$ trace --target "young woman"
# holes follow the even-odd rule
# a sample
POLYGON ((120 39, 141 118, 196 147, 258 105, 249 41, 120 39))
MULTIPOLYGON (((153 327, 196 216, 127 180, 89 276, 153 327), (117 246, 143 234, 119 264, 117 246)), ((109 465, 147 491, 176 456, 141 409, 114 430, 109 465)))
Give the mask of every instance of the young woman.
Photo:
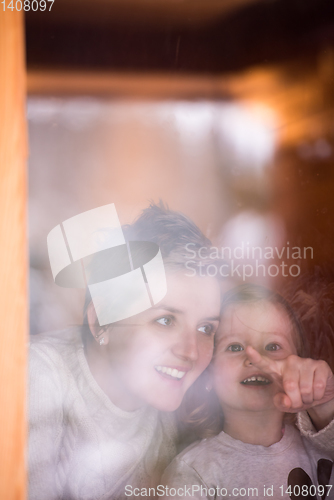
POLYGON ((68 499, 123 498, 126 485, 141 487, 155 486, 162 472, 176 453, 176 432, 171 412, 178 408, 187 390, 207 366, 212 358, 214 334, 218 327, 220 308, 220 292, 218 282, 212 278, 196 276, 187 277, 185 244, 193 243, 196 249, 208 245, 208 241, 196 226, 184 216, 167 210, 163 207, 150 206, 132 226, 123 228, 127 240, 153 241, 159 245, 163 257, 167 283, 167 294, 157 305, 141 313, 103 328, 99 326, 92 302, 86 301, 87 325, 46 336, 32 344, 30 359, 30 435, 29 454, 30 500, 68 499))
MULTIPOLYGON (((150 206, 133 225, 123 229, 127 240, 153 241, 159 245, 164 262, 167 280, 167 294, 155 307, 134 316, 102 328, 97 323, 94 309, 88 298, 86 302, 87 325, 44 336, 32 343, 30 356, 29 431, 29 500, 61 499, 84 500, 126 498, 136 489, 136 494, 158 484, 162 471, 176 454, 176 429, 172 412, 180 405, 187 390, 208 365, 212 357, 214 336, 219 324, 220 302, 219 284, 213 278, 197 276, 188 277, 186 244, 191 243, 194 250, 211 244, 190 220, 182 215, 157 206, 150 206)), ((205 263, 201 262, 201 273, 205 275, 205 263)), ((320 426, 325 425, 326 413, 320 426)))

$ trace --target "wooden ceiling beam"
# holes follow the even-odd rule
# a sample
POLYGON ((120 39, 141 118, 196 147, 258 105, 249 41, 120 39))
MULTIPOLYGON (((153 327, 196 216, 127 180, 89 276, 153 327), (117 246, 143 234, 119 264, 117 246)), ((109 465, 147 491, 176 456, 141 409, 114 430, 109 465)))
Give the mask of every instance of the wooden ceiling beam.
POLYGON ((76 71, 30 70, 27 79, 28 95, 52 95, 56 96, 87 95, 140 99, 184 98, 189 99, 220 99, 229 97, 228 89, 222 78, 215 76, 158 74, 150 74, 76 71))

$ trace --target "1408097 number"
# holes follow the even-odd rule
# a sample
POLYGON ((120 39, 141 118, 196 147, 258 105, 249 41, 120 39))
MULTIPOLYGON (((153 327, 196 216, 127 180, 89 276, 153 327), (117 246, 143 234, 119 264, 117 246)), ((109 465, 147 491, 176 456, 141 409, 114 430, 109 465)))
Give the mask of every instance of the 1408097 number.
POLYGON ((279 487, 281 491, 281 497, 285 494, 290 496, 292 499, 292 494, 294 498, 297 497, 303 497, 307 496, 316 497, 317 494, 324 498, 329 495, 332 485, 328 485, 324 486, 319 484, 316 488, 313 484, 309 486, 307 485, 294 485, 293 487, 289 486, 284 491, 284 487, 282 486, 279 487))
POLYGON ((54 1, 55 0, 12 0, 9 2, 5 0, 1 1, 1 3, 3 6, 3 11, 8 10, 14 10, 19 11, 23 10, 27 12, 31 10, 32 11, 45 11, 49 5, 48 11, 51 11, 54 1))

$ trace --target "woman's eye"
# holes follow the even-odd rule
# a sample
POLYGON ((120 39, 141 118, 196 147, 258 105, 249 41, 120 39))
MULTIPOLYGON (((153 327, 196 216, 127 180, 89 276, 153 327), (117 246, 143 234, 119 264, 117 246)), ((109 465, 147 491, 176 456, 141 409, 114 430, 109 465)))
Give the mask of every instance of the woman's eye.
POLYGON ((173 322, 171 317, 167 316, 165 316, 156 320, 156 322, 164 326, 170 326, 172 323, 173 322))
POLYGON ((239 352, 244 350, 243 346, 239 344, 233 344, 229 346, 228 346, 227 350, 234 352, 239 352))
POLYGON ((214 329, 213 325, 209 324, 198 328, 198 331, 202 332, 207 335, 209 336, 214 333, 214 329))
POLYGON ((270 351, 276 351, 281 349, 281 346, 275 343, 272 343, 268 344, 265 348, 265 350, 270 351))

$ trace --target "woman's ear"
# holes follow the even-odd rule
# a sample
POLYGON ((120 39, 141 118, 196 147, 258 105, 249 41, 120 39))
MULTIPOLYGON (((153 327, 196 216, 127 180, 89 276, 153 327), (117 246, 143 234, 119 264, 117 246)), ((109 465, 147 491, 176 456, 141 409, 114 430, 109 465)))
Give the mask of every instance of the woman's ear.
POLYGON ((100 346, 107 345, 109 342, 109 335, 107 331, 109 329, 106 327, 102 327, 99 325, 94 306, 92 301, 88 304, 87 313, 87 318, 90 331, 94 339, 100 346))

